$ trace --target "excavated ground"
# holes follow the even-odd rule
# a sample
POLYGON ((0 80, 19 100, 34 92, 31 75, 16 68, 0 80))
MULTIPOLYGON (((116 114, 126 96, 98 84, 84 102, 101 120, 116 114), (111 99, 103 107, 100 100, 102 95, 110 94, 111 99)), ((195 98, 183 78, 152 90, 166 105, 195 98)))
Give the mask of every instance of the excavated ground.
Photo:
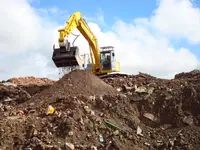
POLYGON ((143 73, 126 77, 106 78, 102 80, 86 71, 75 71, 66 75, 58 81, 52 81, 44 78, 40 79, 32 77, 24 78, 16 78, 0 83, 0 149, 23 149, 30 150, 32 149, 41 150, 112 150, 199 150, 200 142, 200 100, 200 73, 197 69, 191 72, 177 74, 173 80, 169 80, 159 79, 143 73), (55 113, 47 115, 46 113, 48 106, 55 108, 55 113))

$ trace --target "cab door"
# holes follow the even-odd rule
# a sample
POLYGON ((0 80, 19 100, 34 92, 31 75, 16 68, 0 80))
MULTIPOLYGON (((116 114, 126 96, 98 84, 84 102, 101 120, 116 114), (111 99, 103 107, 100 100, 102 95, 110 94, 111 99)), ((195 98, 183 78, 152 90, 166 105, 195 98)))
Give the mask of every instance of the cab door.
POLYGON ((111 68, 114 72, 116 69, 116 64, 115 55, 114 51, 111 51, 111 68))

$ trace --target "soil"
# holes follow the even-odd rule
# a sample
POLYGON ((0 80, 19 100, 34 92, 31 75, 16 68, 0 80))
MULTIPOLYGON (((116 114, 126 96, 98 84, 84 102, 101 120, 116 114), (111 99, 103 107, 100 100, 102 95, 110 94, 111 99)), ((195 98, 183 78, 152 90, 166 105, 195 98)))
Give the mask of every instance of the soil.
POLYGON ((0 99, 0 149, 24 149, 29 150, 33 149, 44 150, 70 150, 74 149, 79 150, 139 150, 195 150, 199 149, 200 143, 200 137, 199 133, 200 129, 200 101, 200 91, 199 87, 200 83, 200 71, 196 70, 190 72, 177 74, 173 80, 160 79, 147 74, 141 73, 135 75, 120 77, 107 77, 102 80, 86 71, 74 71, 64 76, 58 81, 45 80, 46 82, 41 84, 41 79, 36 79, 30 84, 22 80, 19 82, 10 82, 15 80, 10 80, 1 84, 0 89, 1 94, 0 99), (52 106, 55 110, 53 114, 46 114, 48 106, 52 106))
POLYGON ((26 77, 12 78, 6 81, 7 82, 8 82, 19 85, 28 85, 32 84, 36 85, 34 84, 41 85, 48 84, 52 84, 56 81, 52 80, 51 80, 47 78, 38 78, 31 76, 30 77, 26 77))

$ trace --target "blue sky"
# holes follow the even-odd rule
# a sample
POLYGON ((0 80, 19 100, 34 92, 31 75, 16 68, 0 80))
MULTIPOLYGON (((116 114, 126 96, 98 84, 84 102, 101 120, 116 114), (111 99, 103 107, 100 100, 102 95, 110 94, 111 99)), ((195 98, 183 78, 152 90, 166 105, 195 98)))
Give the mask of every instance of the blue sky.
POLYGON ((102 9, 105 19, 106 23, 111 24, 115 21, 116 18, 119 18, 125 21, 130 21, 134 18, 139 17, 147 17, 151 14, 153 9, 155 9, 156 5, 156 0, 128 0, 78 0, 39 0, 35 2, 34 1, 33 6, 40 8, 41 7, 45 8, 52 7, 58 7, 59 9, 66 10, 71 14, 76 11, 80 11, 83 15, 90 16, 97 16, 94 14, 98 13, 99 9, 102 9))

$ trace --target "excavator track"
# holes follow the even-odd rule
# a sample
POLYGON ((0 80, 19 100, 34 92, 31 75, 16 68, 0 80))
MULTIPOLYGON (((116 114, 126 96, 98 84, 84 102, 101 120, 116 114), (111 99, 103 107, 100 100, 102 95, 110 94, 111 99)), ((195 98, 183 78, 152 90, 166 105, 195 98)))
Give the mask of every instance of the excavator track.
POLYGON ((124 77, 128 77, 128 74, 124 73, 114 73, 112 74, 98 75, 97 75, 100 79, 111 78, 124 77))

